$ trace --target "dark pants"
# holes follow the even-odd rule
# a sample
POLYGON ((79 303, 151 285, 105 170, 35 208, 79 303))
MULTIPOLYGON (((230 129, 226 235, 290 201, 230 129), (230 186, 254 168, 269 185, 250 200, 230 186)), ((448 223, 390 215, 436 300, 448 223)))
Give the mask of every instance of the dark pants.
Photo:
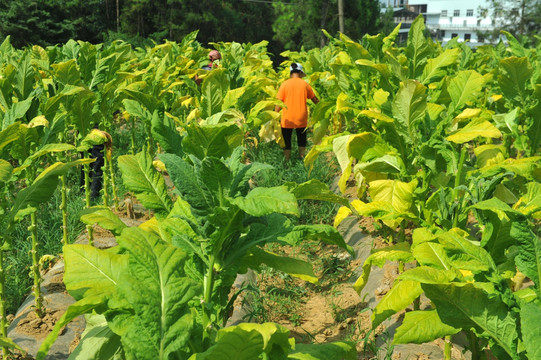
MULTIPOLYGON (((306 147, 307 139, 307 137, 306 128, 296 128, 297 139, 297 143, 298 147, 306 147)), ((291 150, 292 134, 294 129, 290 128, 281 128, 285 144, 285 150, 291 150)))
MULTIPOLYGON (((98 198, 102 189, 103 173, 102 167, 104 166, 104 145, 95 145, 89 150, 90 158, 95 159, 95 161, 89 164, 90 168, 90 189, 92 198, 98 198)), ((84 186, 84 172, 85 171, 81 170, 81 179, 80 184, 83 189, 84 186)), ((80 156, 83 156, 82 152, 80 156)))

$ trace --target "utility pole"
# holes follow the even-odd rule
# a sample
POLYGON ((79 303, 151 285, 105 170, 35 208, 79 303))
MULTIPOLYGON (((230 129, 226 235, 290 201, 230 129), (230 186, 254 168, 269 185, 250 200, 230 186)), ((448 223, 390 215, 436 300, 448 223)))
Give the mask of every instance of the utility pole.
POLYGON ((344 33, 344 11, 343 0, 338 0, 338 8, 339 26, 339 31, 342 33, 344 33))
POLYGON ((119 0, 116 0, 116 21, 117 33, 121 32, 120 31, 120 27, 119 12, 119 0))

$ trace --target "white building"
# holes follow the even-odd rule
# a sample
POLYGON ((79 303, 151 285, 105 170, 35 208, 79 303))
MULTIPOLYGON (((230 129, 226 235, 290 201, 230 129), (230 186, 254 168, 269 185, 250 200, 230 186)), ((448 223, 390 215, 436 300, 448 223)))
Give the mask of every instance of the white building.
POLYGON ((427 29, 430 31, 433 38, 445 43, 456 37, 457 37, 459 42, 468 41, 471 46, 475 46, 482 45, 490 41, 483 35, 493 32, 495 27, 493 21, 489 16, 488 12, 482 11, 483 8, 487 9, 489 5, 487 0, 380 0, 383 7, 387 6, 398 7, 402 7, 424 16, 427 29))

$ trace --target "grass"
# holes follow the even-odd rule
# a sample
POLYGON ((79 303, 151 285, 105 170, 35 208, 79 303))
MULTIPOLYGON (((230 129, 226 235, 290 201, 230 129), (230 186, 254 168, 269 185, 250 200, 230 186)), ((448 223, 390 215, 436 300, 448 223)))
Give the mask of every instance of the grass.
MULTIPOLYGON (((16 225, 12 234, 13 240, 13 248, 7 252, 6 261, 6 280, 7 314, 13 314, 28 295, 33 281, 30 274, 31 259, 30 255, 31 243, 27 228, 30 224, 28 217, 16 225)), ((48 203, 42 205, 38 210, 38 239, 39 243, 38 254, 40 259, 45 255, 56 256, 62 252, 62 214, 59 208, 61 201, 60 187, 58 188, 53 197, 48 203)), ((67 181, 72 185, 68 193, 68 213, 73 215, 78 213, 84 206, 84 194, 78 189, 78 171, 77 174, 72 174, 67 181)), ((84 226, 76 216, 68 216, 68 230, 70 243, 74 242, 84 228, 84 226)))
MULTIPOLYGON (((273 170, 262 171, 257 174, 254 179, 255 186, 266 187, 280 186, 287 182, 303 183, 312 179, 317 179, 331 187, 337 173, 336 169, 338 165, 334 159, 328 160, 322 155, 316 160, 312 171, 306 168, 302 160, 295 157, 298 152, 294 143, 293 147, 291 160, 288 162, 284 162, 283 151, 275 142, 269 143, 260 143, 257 148, 249 148, 247 153, 250 160, 268 164, 274 166, 273 170)), ((307 200, 300 200, 299 204, 300 216, 298 220, 299 224, 332 224, 339 205, 321 201, 307 200)))

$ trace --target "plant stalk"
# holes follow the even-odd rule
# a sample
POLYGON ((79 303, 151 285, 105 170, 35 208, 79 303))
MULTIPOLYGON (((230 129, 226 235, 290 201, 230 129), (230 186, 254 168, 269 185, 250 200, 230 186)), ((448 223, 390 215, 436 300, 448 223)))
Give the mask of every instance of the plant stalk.
POLYGON ((63 241, 62 239, 63 245, 67 245, 69 240, 68 239, 68 230, 67 222, 68 224, 67 203, 67 196, 66 179, 66 175, 64 174, 65 175, 61 175, 61 203, 60 208, 62 212, 62 221, 63 241))
POLYGON ((470 351, 471 351, 471 359, 474 360, 480 360, 482 359, 477 337, 475 335, 472 331, 468 331, 467 333, 470 351))
POLYGON ((109 184, 109 175, 107 171, 108 167, 109 160, 108 159, 108 155, 104 156, 104 164, 102 168, 103 180, 103 196, 104 206, 107 207, 109 206, 109 190, 108 192, 109 184))
MULTIPOLYGON (((458 203, 459 203, 458 194, 458 189, 457 189, 460 184, 462 173, 463 167, 465 160, 467 152, 467 150, 466 146, 462 146, 461 151, 460 159, 455 180, 455 182, 453 192, 453 199, 458 203)), ((455 212, 453 220, 453 227, 457 227, 458 226, 458 222, 460 211, 461 210, 458 206, 455 210, 455 212)))
POLYGON ((40 286, 41 284, 41 278, 39 268, 38 246, 37 225, 36 216, 35 211, 30 214, 31 220, 31 224, 28 228, 31 234, 32 246, 31 252, 32 262, 32 267, 31 271, 33 278, 34 282, 33 287, 33 294, 35 298, 35 313, 41 319, 44 315, 43 299, 42 299, 40 286))
MULTIPOLYGON (((85 202, 85 208, 90 208, 91 206, 90 179, 90 169, 89 164, 84 164, 83 168, 84 172, 85 202)), ((87 225, 86 227, 88 235, 88 244, 92 246, 93 246, 93 230, 92 225, 87 225)), ((88 154, 89 153, 85 152, 84 157, 86 159, 88 158, 88 154)))
POLYGON ((136 154, 135 135, 135 121, 133 116, 130 116, 131 128, 131 150, 130 148, 131 155, 135 155, 136 154))
POLYGON ((214 284, 214 270, 215 256, 211 254, 209 261, 209 266, 206 273, 204 277, 204 286, 203 311, 203 341, 208 340, 210 335, 209 332, 211 324, 211 311, 212 291, 214 284))
POLYGON ((110 175, 111 185, 115 210, 119 211, 119 199, 117 193, 117 189, 115 179, 113 166, 112 162, 112 158, 111 161, 108 161, 109 173, 110 175))
MULTIPOLYGON (((7 326, 6 313, 5 300, 6 302, 4 289, 5 283, 5 277, 3 260, 4 254, 4 250, 0 247, 0 336, 6 339, 7 335, 7 326)), ((2 357, 7 360, 9 352, 7 347, 2 347, 2 357)), ((0 240, 0 246, 2 243, 0 240)))
POLYGON ((451 360, 451 352, 452 348, 451 337, 450 335, 446 335, 444 339, 444 359, 447 360, 451 360))

